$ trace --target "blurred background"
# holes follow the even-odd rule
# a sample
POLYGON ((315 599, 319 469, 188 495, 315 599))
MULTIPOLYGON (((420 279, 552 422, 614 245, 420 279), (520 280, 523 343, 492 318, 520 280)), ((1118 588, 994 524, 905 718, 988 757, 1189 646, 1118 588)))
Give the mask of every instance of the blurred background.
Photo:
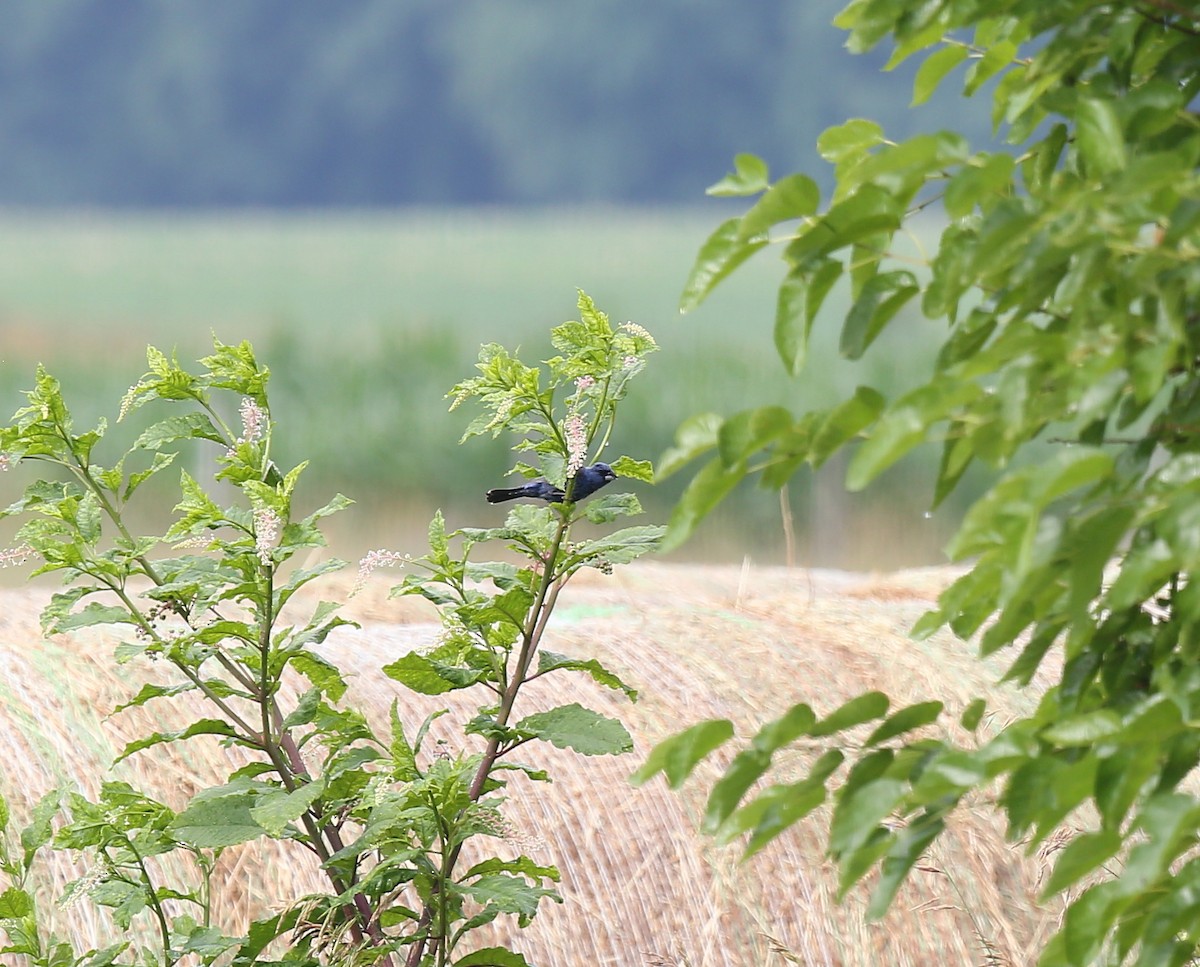
MULTIPOLYGON (((279 463, 311 459, 302 494, 310 510, 340 490, 360 503, 331 524, 338 551, 352 559, 374 546, 418 553, 429 514, 442 506, 452 526, 487 525, 503 517, 480 498, 511 465, 503 440, 456 444, 471 414, 447 411, 446 391, 472 370, 481 342, 501 341, 530 361, 549 356, 548 328, 575 315, 576 286, 587 290, 614 320, 645 325, 662 345, 623 411, 613 453, 656 459, 686 416, 776 403, 794 410, 832 405, 866 382, 894 395, 926 375, 939 332, 914 309, 857 365, 835 355, 844 297, 826 304, 807 373, 790 381, 773 353, 771 329, 782 264, 772 249, 760 254, 695 313, 679 317, 677 299, 696 251, 721 219, 744 208, 704 197, 741 151, 763 155, 776 176, 802 169, 828 189, 831 178, 814 145, 821 130, 855 115, 879 119, 890 137, 955 127, 981 147, 988 120, 951 92, 910 110, 912 65, 884 73, 885 52, 852 57, 832 22, 842 0, 778 0, 749 4, 696 0, 172 0, 7 0, 0 8, 0 409, 15 411, 39 361, 59 377, 80 423, 116 417, 121 395, 142 374, 147 342, 191 362, 220 340, 249 340, 269 368, 279 463)), ((785 497, 796 527, 795 563, 872 569, 934 562, 973 485, 952 505, 926 515, 936 455, 923 453, 854 498, 841 493, 840 466, 794 480, 785 497)), ((677 559, 784 561, 783 509, 777 495, 746 485, 709 520, 677 559)), ((689 474, 653 486, 634 485, 652 520, 665 520, 689 474)), ((12 501, 29 476, 24 469, 0 476, 0 506, 12 501)), ((155 514, 169 514, 170 487, 161 487, 155 514)))

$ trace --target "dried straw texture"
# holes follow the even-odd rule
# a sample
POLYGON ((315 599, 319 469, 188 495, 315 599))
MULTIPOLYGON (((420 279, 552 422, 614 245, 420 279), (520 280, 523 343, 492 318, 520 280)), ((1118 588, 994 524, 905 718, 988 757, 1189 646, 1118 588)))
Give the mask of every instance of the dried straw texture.
MULTIPOLYGON (((643 693, 636 706, 581 676, 559 673, 531 684, 518 714, 576 701, 623 720, 636 740, 633 756, 591 759, 542 745, 521 750, 555 777, 553 785, 510 784, 512 835, 499 848, 560 865, 564 906, 549 904, 519 939, 514 925, 500 924, 488 942, 511 942, 535 963, 558 966, 655 964, 725 967, 797 963, 819 967, 1027 964, 1057 925, 1060 911, 1036 906, 1036 883, 1045 863, 1004 841, 1002 827, 983 801, 965 808, 880 924, 865 923, 866 890, 855 890, 841 907, 835 903, 836 872, 822 854, 827 810, 742 866, 737 847, 715 848, 694 832, 717 767, 705 768, 679 796, 659 781, 636 791, 625 780, 655 742, 702 717, 729 717, 744 740, 760 722, 803 700, 822 715, 864 689, 882 688, 897 706, 937 697, 956 715, 974 696, 987 695, 992 712, 982 731, 999 728, 1005 715, 1028 711, 1036 697, 995 686, 1003 665, 979 661, 967 646, 946 635, 915 644, 904 633, 952 577, 947 571, 916 571, 881 577, 822 572, 642 565, 619 570, 614 576, 580 575, 563 595, 547 643, 555 652, 597 656, 643 693)), ((148 675, 164 680, 165 668, 116 667, 110 656, 115 639, 94 633, 42 640, 35 621, 45 594, 25 591, 0 594, 0 788, 21 815, 42 791, 62 781, 93 794, 115 749, 147 730, 178 725, 166 702, 106 718, 148 675)), ((386 709, 399 697, 402 717, 414 728, 437 703, 414 699, 379 673, 379 666, 437 637, 434 616, 412 600, 388 601, 383 583, 354 598, 348 611, 364 628, 342 630, 322 647, 352 678, 352 698, 386 735, 386 709)), ((215 884, 218 919, 234 928, 283 899, 325 888, 308 854, 271 844, 246 844, 223 855, 215 884)), ((203 739, 141 753, 114 770, 177 808, 225 771, 231 753, 203 739)), ((59 926, 85 948, 111 941, 111 928, 86 903, 54 912, 59 926)), ((783 769, 803 767, 809 754, 800 749, 782 758, 783 769)), ((80 873, 61 862, 48 872, 59 883, 80 873)), ((437 736, 452 744, 460 734, 447 726, 437 736)))

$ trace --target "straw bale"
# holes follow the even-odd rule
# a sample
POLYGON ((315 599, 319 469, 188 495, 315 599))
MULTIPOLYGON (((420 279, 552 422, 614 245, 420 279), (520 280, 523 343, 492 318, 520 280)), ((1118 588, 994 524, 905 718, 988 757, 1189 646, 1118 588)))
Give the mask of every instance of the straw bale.
MULTIPOLYGON (((742 737, 798 700, 824 714, 863 689, 882 688, 899 705, 939 697, 955 715, 975 696, 986 695, 994 716, 983 727, 997 728, 1006 716, 1030 711, 1039 688, 1022 693, 995 685, 1003 664, 976 659, 969 647, 944 634, 916 643, 904 634, 954 575, 940 568, 877 576, 798 570, 639 564, 610 575, 582 573, 563 594, 546 643, 553 651, 596 656, 643 693, 636 706, 582 676, 559 674, 530 684, 518 714, 576 701, 623 720, 636 740, 633 756, 590 758, 539 744, 522 750, 556 778, 552 785, 511 781, 509 816, 514 830, 500 850, 560 866, 564 905, 547 904, 519 941, 513 924, 498 924, 489 942, 514 942, 535 964, 560 966, 657 964, 734 967, 795 963, 825 967, 1028 962, 1057 925, 1060 909, 1040 909, 1033 899, 1043 863, 1004 841, 1002 827, 983 801, 967 806, 899 897, 884 922, 867 924, 865 888, 835 904, 836 872, 822 850, 827 811, 788 833, 752 861, 739 864, 737 847, 718 848, 695 834, 706 794, 720 764, 705 765, 680 795, 658 781, 635 791, 625 780, 655 742, 702 717, 728 716, 742 737)), ((114 750, 149 728, 172 728, 172 705, 162 702, 106 718, 144 679, 167 670, 113 664, 113 636, 93 630, 43 641, 36 628, 45 590, 0 592, 0 789, 21 815, 44 789, 65 782, 91 794, 107 774, 131 779, 176 808, 227 770, 231 752, 205 740, 156 748, 104 772, 114 750)), ((352 696, 384 734, 388 707, 399 696, 402 717, 413 727, 442 702, 411 697, 378 671, 380 666, 437 637, 436 617, 417 600, 389 601, 382 581, 352 599, 347 614, 363 622, 362 630, 340 629, 322 647, 350 676, 352 696)), ((221 858, 215 888, 218 919, 235 929, 275 901, 324 888, 319 872, 307 854, 269 842, 230 849, 221 858)), ((106 943, 112 929, 86 903, 54 912, 58 923, 84 947, 106 943)), ((442 719, 434 736, 452 745, 462 737, 442 719)), ((781 754, 783 770, 803 767, 806 751, 781 754)), ((79 874, 58 859, 48 875, 60 881, 79 874)), ((346 592, 347 584, 323 590, 327 598, 346 592)))

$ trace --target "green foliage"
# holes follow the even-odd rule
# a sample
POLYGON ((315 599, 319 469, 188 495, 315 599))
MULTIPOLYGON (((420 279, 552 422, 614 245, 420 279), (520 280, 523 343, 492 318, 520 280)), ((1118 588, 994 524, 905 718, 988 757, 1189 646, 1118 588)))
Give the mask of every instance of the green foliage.
MULTIPOLYGON (((576 704, 519 716, 521 688, 542 675, 579 671, 635 700, 637 693, 594 659, 541 651, 542 636, 563 587, 582 568, 610 569, 654 549, 663 528, 636 525, 592 538, 571 539, 575 525, 607 524, 642 511, 633 494, 605 494, 585 504, 569 500, 576 468, 600 457, 613 432, 618 406, 656 343, 633 323, 615 329, 587 295, 579 293, 580 318, 552 331, 556 355, 541 367, 529 367, 497 345, 482 348, 477 376, 454 387, 454 405, 474 400, 484 411, 464 435, 513 433, 521 473, 541 473, 565 488, 569 499, 544 507, 516 506, 501 528, 448 530, 441 512, 433 516, 425 557, 373 550, 361 563, 363 580, 377 566, 405 563, 411 570, 395 593, 424 595, 441 609, 445 631, 435 647, 401 656, 381 670, 405 689, 425 696, 472 689, 482 698, 453 755, 422 748, 433 713, 410 740, 395 700, 387 737, 376 736, 363 712, 345 704, 346 679, 319 645, 349 622, 326 600, 297 620, 295 592, 342 565, 338 560, 297 568, 294 555, 322 545, 321 522, 351 503, 340 495, 306 516, 295 511, 303 463, 286 470, 271 457, 275 426, 266 391, 271 377, 248 345, 216 344, 197 374, 150 347, 147 373, 125 395, 119 418, 144 407, 187 406, 147 427, 112 465, 100 464, 107 424, 78 432, 57 380, 41 367, 24 406, 0 432, 2 464, 48 467, 1 516, 22 519, 13 555, 39 558, 35 573, 60 572, 65 584, 42 614, 47 632, 67 633, 93 625, 115 626, 125 635, 117 657, 156 657, 169 679, 146 682, 116 711, 198 694, 208 713, 175 730, 150 732, 130 741, 117 758, 156 753, 162 745, 211 737, 240 749, 250 762, 200 791, 177 813, 125 782, 105 781, 95 802, 75 792, 43 799, 14 844, 7 805, 0 799, 0 928, 5 954, 23 954, 40 967, 99 967, 106 964, 254 964, 266 950, 279 951, 272 963, 303 967, 348 962, 431 967, 459 963, 525 964, 519 953, 467 949, 472 930, 505 916, 527 927, 543 899, 558 901, 556 868, 492 856, 479 840, 502 831, 506 769, 548 782, 545 771, 513 758, 517 749, 544 741, 588 756, 629 752, 633 744, 621 723, 576 704), (213 923, 211 875, 221 850, 267 836, 315 853, 328 879, 328 893, 297 902, 238 936, 213 923), (64 895, 106 907, 123 932, 144 919, 153 924, 155 941, 130 940, 80 955, 42 929, 29 879, 39 853, 47 847, 85 853, 92 869, 64 895), (171 467, 180 443, 218 444, 215 476, 235 498, 227 507, 184 470, 173 522, 162 536, 139 536, 128 524, 130 502, 145 481, 171 467), (189 857, 194 881, 164 884, 150 858, 167 854, 189 857), (497 540, 524 558, 525 564, 475 561, 478 547, 497 540), (226 422, 223 394, 240 399, 240 429, 226 422), (468 841, 478 861, 463 871, 457 862, 468 841), (298 699, 285 701, 286 684, 302 685, 298 699)), ((612 462, 619 475, 646 482, 654 473, 648 461, 622 456, 612 462)))
MULTIPOLYGON (((947 553, 971 566, 914 630, 923 635, 946 625, 963 638, 977 636, 981 653, 1014 652, 1008 677, 1026 686, 1039 671, 1054 679, 1035 713, 963 747, 930 731, 944 709, 934 700, 888 714, 887 697, 868 692, 822 719, 800 712, 787 729, 775 722, 733 759, 710 794, 706 825, 711 832, 749 833, 748 854, 828 798, 834 802, 828 849, 839 865, 843 893, 877 869, 870 913, 881 916, 914 864, 963 800, 996 783, 1011 838, 1035 849, 1067 821, 1085 828, 1059 855, 1046 895, 1071 890, 1063 928, 1041 953, 1041 967, 1098 963, 1183 964, 1200 953, 1194 889, 1200 798, 1188 777, 1200 762, 1194 718, 1200 601, 1193 580, 1200 557, 1200 446, 1196 439, 1200 349, 1200 219, 1200 126, 1196 121, 1200 20, 1180 5, 927 4, 909 0, 853 0, 838 18, 856 51, 892 39, 892 64, 925 52, 913 94, 919 103, 962 62, 967 96, 991 80, 992 116, 1012 150, 972 153, 953 131, 892 142, 874 122, 855 120, 826 132, 818 146, 837 174, 832 198, 788 227, 766 229, 758 212, 773 190, 763 167, 741 157, 735 182, 761 199, 702 248, 680 304, 689 309, 744 258, 771 244, 781 247, 789 272, 780 294, 775 340, 785 367, 796 369, 831 279, 848 277, 853 301, 842 322, 842 354, 861 357, 909 301, 947 326, 943 347, 925 383, 893 399, 866 387, 850 401, 796 419, 775 407, 689 421, 660 465, 666 473, 710 452, 672 520, 666 544, 677 545, 738 480, 757 471, 771 487, 853 445, 847 485, 858 490, 924 443, 943 451, 932 503, 948 498, 972 463, 987 467, 994 484, 968 511, 947 553), (915 272, 895 238, 920 211, 941 201, 950 219, 938 246, 915 272), (779 731, 824 752, 801 781, 761 787, 779 731), (1039 439, 1054 449, 1036 464, 1020 461, 1039 439)), ((662 768, 676 785, 706 754, 700 726, 656 749, 639 780, 662 768)), ((979 729, 984 706, 980 698, 958 713, 967 729, 979 729)))

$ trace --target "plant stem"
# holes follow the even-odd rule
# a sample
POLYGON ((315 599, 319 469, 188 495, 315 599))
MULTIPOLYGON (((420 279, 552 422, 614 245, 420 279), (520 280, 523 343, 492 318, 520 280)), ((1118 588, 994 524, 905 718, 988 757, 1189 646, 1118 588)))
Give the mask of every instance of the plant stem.
MULTIPOLYGON (((572 520, 569 513, 562 513, 551 547, 545 558, 541 582, 528 615, 514 672, 502 696, 495 723, 495 733, 504 729, 511 715, 516 699, 537 649, 561 587, 565 582, 562 575, 555 576, 555 569, 560 551, 569 531, 572 520)), ((489 740, 468 792, 470 801, 477 801, 496 762, 502 753, 500 735, 494 733, 489 740)), ((422 937, 413 943, 405 963, 406 967, 417 967, 422 959, 429 937, 422 937)), ((442 882, 446 882, 451 876, 462 848, 461 843, 452 848, 443 866, 442 882)), ((417 925, 418 931, 427 929, 432 920, 432 904, 426 904, 417 925)), ((443 891, 435 886, 439 904, 444 904, 443 891)))

